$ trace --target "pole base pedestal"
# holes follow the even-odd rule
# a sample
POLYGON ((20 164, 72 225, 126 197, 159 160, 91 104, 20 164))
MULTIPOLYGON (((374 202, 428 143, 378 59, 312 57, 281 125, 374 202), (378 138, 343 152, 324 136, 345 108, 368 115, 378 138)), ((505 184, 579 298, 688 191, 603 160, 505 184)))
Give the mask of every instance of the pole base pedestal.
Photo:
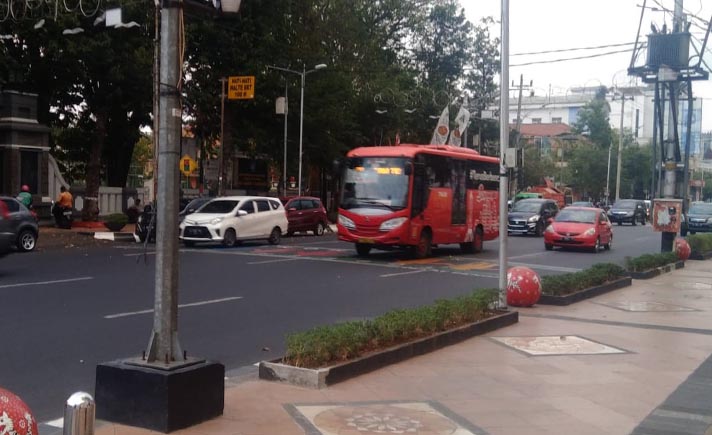
POLYGON ((102 363, 97 365, 95 395, 97 418, 111 422, 154 430, 166 433, 191 426, 222 415, 224 407, 224 366, 218 362, 204 361, 180 365, 172 369, 139 364, 128 360, 102 363))

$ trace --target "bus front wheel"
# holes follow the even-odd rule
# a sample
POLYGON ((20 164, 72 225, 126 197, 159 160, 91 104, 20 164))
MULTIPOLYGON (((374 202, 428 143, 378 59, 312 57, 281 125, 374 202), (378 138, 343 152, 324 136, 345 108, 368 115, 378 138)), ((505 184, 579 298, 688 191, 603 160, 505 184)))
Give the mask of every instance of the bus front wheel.
POLYGON ((370 245, 361 243, 356 243, 356 250, 358 255, 364 257, 364 256, 368 256, 372 248, 370 245))
POLYGON ((416 258, 420 259, 429 257, 432 252, 432 237, 429 231, 425 230, 421 234, 419 243, 415 247, 414 253, 416 258))

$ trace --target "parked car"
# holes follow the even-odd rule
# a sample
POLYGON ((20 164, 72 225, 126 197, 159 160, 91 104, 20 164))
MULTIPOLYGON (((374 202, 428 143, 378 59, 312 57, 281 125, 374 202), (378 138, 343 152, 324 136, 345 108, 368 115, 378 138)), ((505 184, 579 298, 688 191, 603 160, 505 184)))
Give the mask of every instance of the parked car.
POLYGON ((12 247, 15 241, 15 236, 12 230, 10 216, 7 205, 2 201, 0 201, 0 257, 3 257, 12 251, 12 247))
POLYGON ((268 197, 246 196, 231 196, 213 199, 194 213, 186 216, 180 226, 180 238, 186 246, 191 246, 198 242, 217 241, 228 247, 234 246, 246 240, 266 239, 271 244, 278 244, 289 226, 285 210, 281 202, 277 199, 268 197))
MULTIPOLYGON (((140 242, 144 242, 148 236, 150 241, 155 241, 157 224, 155 213, 152 205, 148 204, 143 209, 142 213, 138 216, 134 231, 134 233, 140 242)), ((208 197, 198 197, 200 198, 195 198, 184 204, 178 215, 180 224, 186 215, 193 213, 214 198, 208 197)))
POLYGON ((328 227, 327 213, 320 199, 315 197, 296 197, 289 199, 285 205, 289 226, 286 234, 291 236, 294 232, 306 231, 311 231, 318 236, 322 236, 328 227))
POLYGON ((691 234, 695 234, 698 232, 712 232, 712 203, 702 202, 693 202, 689 208, 686 217, 682 223, 683 227, 682 232, 686 230, 691 234))
POLYGON ((596 253, 600 251, 602 247, 607 250, 611 249, 613 238, 612 226, 604 210, 590 207, 576 207, 570 206, 560 211, 544 232, 545 250, 551 250, 555 247, 582 247, 591 248, 596 253))
POLYGON ((615 202, 612 207, 608 210, 607 215, 610 221, 621 225, 627 222, 634 225, 638 222, 645 226, 646 220, 646 210, 644 200, 627 199, 623 199, 615 202))
POLYGON ((201 197, 195 198, 191 200, 183 207, 179 213, 179 221, 182 221, 185 217, 185 216, 193 213, 197 211, 201 207, 208 202, 214 198, 210 197, 205 197, 201 197))
POLYGON ((523 199, 514 203, 508 215, 508 234, 534 234, 538 236, 543 235, 545 229, 550 219, 555 217, 559 211, 557 203, 553 200, 549 199, 535 199, 523 199))
POLYGON ((35 249, 39 233, 39 228, 37 220, 34 214, 26 207, 16 199, 8 196, 0 196, 0 202, 2 202, 7 210, 7 215, 6 219, 9 223, 9 230, 13 235, 12 243, 17 247, 17 249, 23 252, 31 251, 35 249))

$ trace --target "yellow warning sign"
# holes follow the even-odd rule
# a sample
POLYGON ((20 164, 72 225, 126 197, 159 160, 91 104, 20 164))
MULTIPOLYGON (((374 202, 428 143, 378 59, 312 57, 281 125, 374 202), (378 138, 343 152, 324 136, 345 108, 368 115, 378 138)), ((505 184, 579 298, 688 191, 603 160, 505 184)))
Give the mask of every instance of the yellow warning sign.
POLYGON ((235 99, 254 99, 255 81, 255 76, 233 76, 228 78, 228 99, 232 100, 235 99))
POLYGON ((188 176, 192 174, 195 170, 197 168, 197 164, 195 160, 188 155, 184 155, 180 160, 180 170, 184 175, 188 176))

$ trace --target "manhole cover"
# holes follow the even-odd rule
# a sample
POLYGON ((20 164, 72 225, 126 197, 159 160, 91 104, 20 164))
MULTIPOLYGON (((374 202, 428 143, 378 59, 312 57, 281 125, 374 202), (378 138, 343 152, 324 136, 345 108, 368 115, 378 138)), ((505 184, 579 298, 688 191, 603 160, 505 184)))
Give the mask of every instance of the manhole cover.
POLYGON ((561 336, 540 336, 518 337, 492 337, 494 340, 525 353, 529 355, 539 356, 548 355, 583 355, 606 354, 616 354, 625 353, 627 351, 610 346, 577 336, 569 335, 563 335, 561 336))

